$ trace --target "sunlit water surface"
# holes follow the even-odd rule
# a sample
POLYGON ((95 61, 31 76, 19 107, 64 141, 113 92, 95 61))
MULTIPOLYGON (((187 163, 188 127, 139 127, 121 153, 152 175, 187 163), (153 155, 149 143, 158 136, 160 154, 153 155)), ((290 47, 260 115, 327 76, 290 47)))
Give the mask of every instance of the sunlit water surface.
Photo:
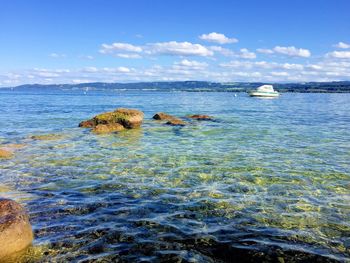
POLYGON ((78 92, 37 92, 0 91, 0 144, 19 143, 27 145, 17 150, 13 159, 0 161, 0 196, 12 198, 23 204, 29 212, 35 235, 34 247, 29 250, 22 261, 129 262, 226 262, 239 261, 308 262, 349 261, 350 255, 350 94, 285 94, 276 100, 249 98, 245 93, 234 93, 136 92, 84 93, 78 92), (77 128, 78 123, 101 112, 113 110, 119 107, 136 108, 145 112, 145 120, 142 128, 109 135, 94 135, 87 129, 77 128), (215 116, 215 122, 193 121, 186 127, 170 127, 152 120, 153 113, 162 111, 179 116, 198 113, 215 116), (55 133, 59 135, 55 140, 31 140, 32 135, 55 133))

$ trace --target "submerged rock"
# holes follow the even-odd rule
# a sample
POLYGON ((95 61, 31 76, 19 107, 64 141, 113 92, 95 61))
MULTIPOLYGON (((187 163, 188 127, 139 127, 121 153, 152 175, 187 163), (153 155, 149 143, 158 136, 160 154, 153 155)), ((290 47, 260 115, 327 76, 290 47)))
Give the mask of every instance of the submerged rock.
POLYGON ((187 123, 180 119, 174 116, 161 112, 157 113, 152 118, 156 120, 167 121, 166 123, 167 125, 180 126, 185 126, 187 123))
POLYGON ((115 132, 120 131, 124 129, 131 129, 140 127, 142 123, 144 115, 143 112, 135 109, 118 108, 115 111, 102 113, 98 115, 89 120, 83 121, 79 124, 79 127, 92 128, 93 132, 98 133, 102 133, 115 132))
POLYGON ((0 261, 3 260, 17 252, 23 251, 25 249, 32 243, 33 238, 33 234, 31 226, 29 220, 29 218, 23 207, 16 202, 8 199, 0 199, 0 261))
POLYGON ((113 123, 111 124, 99 124, 92 129, 93 132, 99 134, 108 133, 117 132, 121 131, 125 129, 124 126, 118 123, 113 123))
POLYGON ((196 115, 192 115, 186 116, 189 118, 199 120, 213 120, 213 117, 206 115, 194 114, 196 115))
POLYGON ((13 152, 9 151, 10 150, 2 149, 0 147, 0 159, 9 159, 13 157, 13 152))
POLYGON ((166 122, 167 125, 178 126, 185 126, 187 123, 179 119, 173 119, 166 122))
POLYGON ((3 146, 7 149, 15 149, 13 150, 21 149, 27 146, 25 145, 27 144, 4 144, 3 146))
POLYGON ((62 135, 58 134, 46 134, 42 135, 34 135, 30 137, 31 139, 36 140, 55 140, 62 139, 63 137, 62 135))

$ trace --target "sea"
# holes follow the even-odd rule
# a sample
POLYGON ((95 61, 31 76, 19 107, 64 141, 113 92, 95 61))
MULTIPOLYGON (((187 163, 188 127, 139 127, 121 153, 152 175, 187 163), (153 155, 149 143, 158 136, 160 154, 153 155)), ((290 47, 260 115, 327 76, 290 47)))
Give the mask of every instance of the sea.
POLYGON ((0 160, 0 197, 10 198, 22 204, 28 212, 35 236, 33 244, 19 260, 23 262, 302 262, 350 262, 350 94, 286 93, 275 99, 250 98, 246 93, 220 92, 171 92, 132 90, 115 91, 43 90, 38 89, 18 90, 0 89, 0 145, 19 144, 13 158, 0 160), (142 110, 145 115, 142 127, 113 134, 97 135, 85 128, 78 128, 79 122, 101 113, 123 107, 142 110), (188 124, 182 127, 167 125, 151 118, 156 112, 164 112, 183 118, 188 124), (213 117, 213 121, 201 121, 186 119, 188 114, 205 114, 213 117), (39 135, 49 135, 41 139, 34 139, 39 135))

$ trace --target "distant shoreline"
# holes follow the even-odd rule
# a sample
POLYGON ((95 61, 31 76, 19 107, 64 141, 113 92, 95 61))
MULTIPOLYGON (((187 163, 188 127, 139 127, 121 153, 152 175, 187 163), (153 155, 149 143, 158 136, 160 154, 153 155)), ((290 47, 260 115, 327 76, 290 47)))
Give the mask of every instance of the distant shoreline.
POLYGON ((0 88, 0 90, 15 90, 19 91, 32 90, 44 90, 81 91, 85 92, 98 91, 114 91, 118 92, 127 91, 138 91, 175 92, 173 91, 190 92, 248 92, 264 84, 272 84, 276 90, 282 93, 290 92, 295 93, 350 93, 350 81, 322 82, 292 83, 274 83, 252 82, 218 82, 196 81, 174 81, 172 82, 147 82, 125 83, 104 83, 102 82, 74 84, 52 84, 48 85, 38 84, 27 84, 14 87, 6 87, 0 88))

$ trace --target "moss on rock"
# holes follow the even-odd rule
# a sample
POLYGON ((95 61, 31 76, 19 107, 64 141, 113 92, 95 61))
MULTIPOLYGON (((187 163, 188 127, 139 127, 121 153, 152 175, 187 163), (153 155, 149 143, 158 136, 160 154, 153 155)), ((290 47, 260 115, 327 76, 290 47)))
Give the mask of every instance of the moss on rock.
POLYGON ((97 115, 91 119, 80 123, 79 126, 80 127, 94 128, 91 130, 96 133, 105 133, 119 131, 125 128, 127 129, 131 129, 140 127, 142 123, 144 115, 141 111, 134 109, 119 108, 114 111, 102 113, 97 115))

